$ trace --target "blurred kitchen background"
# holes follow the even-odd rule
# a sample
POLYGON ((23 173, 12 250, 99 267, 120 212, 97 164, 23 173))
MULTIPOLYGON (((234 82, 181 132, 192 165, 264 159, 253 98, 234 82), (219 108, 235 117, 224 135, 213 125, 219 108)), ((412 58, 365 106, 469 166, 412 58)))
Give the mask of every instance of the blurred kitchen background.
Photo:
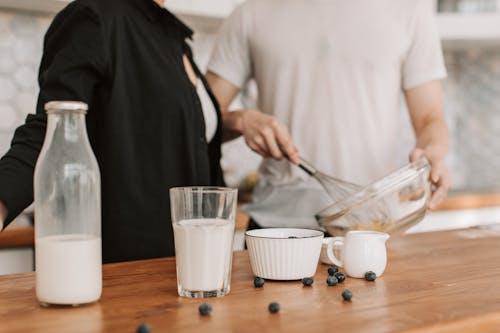
MULTIPOLYGON (((444 108, 451 132, 451 150, 448 162, 453 180, 453 192, 500 192, 500 0, 430 0, 429 4, 435 8, 449 77, 444 81, 444 108)), ((43 36, 55 13, 66 5, 70 0, 0 0, 0 156, 7 152, 14 129, 22 123, 27 114, 34 112, 38 92, 37 73, 42 51, 43 36)), ((196 31, 193 46, 198 63, 203 67, 207 64, 218 28, 223 21, 242 0, 166 0, 167 7, 182 18, 196 31)), ((260 158, 249 150, 240 139, 223 146, 223 165, 228 186, 245 186, 247 177, 253 174, 258 166, 260 158)), ((0 250, 0 263, 4 262, 3 257, 9 255, 12 263, 19 262, 20 266, 0 267, 0 271, 22 271, 32 264, 32 249, 26 249, 23 254, 18 250, 0 250), (19 260, 12 260, 12 255, 19 256, 19 260)), ((405 112, 401 112, 401 129, 400 152, 401 166, 407 161, 407 155, 413 144, 409 121, 405 112)), ((234 106, 253 107, 258 94, 254 85, 250 83, 234 106)))

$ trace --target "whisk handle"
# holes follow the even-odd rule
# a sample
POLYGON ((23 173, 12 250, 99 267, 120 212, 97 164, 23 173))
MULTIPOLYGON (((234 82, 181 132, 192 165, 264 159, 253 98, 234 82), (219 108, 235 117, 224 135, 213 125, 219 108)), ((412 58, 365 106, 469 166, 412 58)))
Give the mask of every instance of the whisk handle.
POLYGON ((299 167, 307 173, 312 176, 317 173, 317 170, 308 162, 303 159, 304 158, 299 157, 299 162, 298 167, 299 167))
MULTIPOLYGON (((298 160, 299 158, 299 163, 297 166, 301 168, 304 171, 311 176, 313 176, 317 173, 317 169, 316 169, 308 162, 301 157, 299 155, 298 160)), ((281 150, 284 155, 288 160, 289 158, 284 149, 281 148, 281 150)))

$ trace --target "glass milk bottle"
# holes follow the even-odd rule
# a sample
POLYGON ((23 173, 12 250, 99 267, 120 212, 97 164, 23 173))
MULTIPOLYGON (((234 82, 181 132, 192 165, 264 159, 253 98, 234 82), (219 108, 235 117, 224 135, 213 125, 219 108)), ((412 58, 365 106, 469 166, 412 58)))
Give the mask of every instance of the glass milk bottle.
POLYGON ((48 115, 45 140, 36 165, 34 179, 35 221, 36 296, 42 305, 77 305, 97 301, 100 297, 102 289, 101 244, 101 210, 100 177, 98 165, 87 136, 85 117, 88 108, 85 103, 69 101, 53 101, 44 105, 48 115))

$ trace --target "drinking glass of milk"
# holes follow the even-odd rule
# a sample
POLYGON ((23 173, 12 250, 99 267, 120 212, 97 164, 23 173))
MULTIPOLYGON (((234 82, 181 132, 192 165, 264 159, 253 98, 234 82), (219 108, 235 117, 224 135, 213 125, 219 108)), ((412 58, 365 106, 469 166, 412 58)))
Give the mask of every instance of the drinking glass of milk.
POLYGON ((102 286, 101 245, 101 201, 99 168, 88 139, 85 120, 87 105, 81 102, 53 101, 45 105, 48 116, 45 140, 36 165, 34 177, 35 227, 36 297, 42 305, 76 305, 94 302, 100 298, 102 286))
POLYGON ((171 212, 175 243, 178 295, 191 298, 219 297, 228 294, 230 290, 233 239, 237 199, 237 189, 210 187, 181 187, 170 189, 171 212))

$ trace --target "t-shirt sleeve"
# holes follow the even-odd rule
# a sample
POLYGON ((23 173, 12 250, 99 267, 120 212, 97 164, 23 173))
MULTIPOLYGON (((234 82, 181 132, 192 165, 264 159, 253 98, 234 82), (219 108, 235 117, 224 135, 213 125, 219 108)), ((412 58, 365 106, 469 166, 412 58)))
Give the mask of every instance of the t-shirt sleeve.
POLYGON ((0 159, 0 199, 7 206, 8 216, 5 222, 5 227, 33 201, 33 175, 36 162, 44 141, 47 119, 44 109, 44 103, 53 100, 74 100, 83 101, 90 104, 95 90, 104 71, 103 43, 101 36, 101 27, 97 18, 93 11, 76 2, 69 5, 60 13, 56 16, 45 37, 44 46, 44 54, 40 66, 39 79, 40 91, 36 110, 36 114, 28 115, 25 123, 17 129, 12 140, 10 150, 0 159))
POLYGON ((246 18, 247 7, 244 4, 239 6, 223 24, 219 32, 207 69, 212 72, 238 87, 242 88, 248 80, 252 74, 249 41, 248 36, 250 27, 246 18))
POLYGON ((403 64, 403 76, 402 81, 403 89, 406 90, 431 81, 445 78, 447 74, 444 62, 440 38, 437 27, 437 23, 434 17, 432 7, 427 0, 420 0, 417 5, 412 26, 412 40, 410 44, 409 49, 403 64))

